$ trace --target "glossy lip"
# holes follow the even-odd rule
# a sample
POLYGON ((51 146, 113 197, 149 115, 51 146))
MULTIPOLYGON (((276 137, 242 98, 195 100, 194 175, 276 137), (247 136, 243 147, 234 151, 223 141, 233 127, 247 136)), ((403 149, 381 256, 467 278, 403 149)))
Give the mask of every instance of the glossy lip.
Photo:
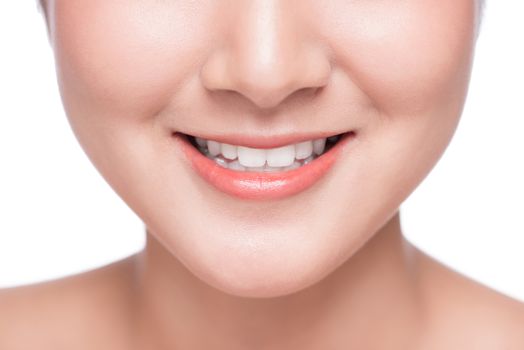
MULTIPOLYGON (((209 183, 222 192, 242 199, 263 200, 284 198, 298 193, 310 187, 323 177, 332 167, 346 144, 356 136, 354 132, 346 132, 337 143, 329 150, 309 163, 296 169, 274 173, 242 171, 237 171, 225 168, 217 164, 212 160, 203 155, 191 144, 186 135, 175 132, 173 136, 175 142, 180 148, 195 172, 209 183)), ((281 145, 282 140, 297 139, 297 136, 287 136, 264 144, 266 148, 270 144, 281 145)), ((246 137, 241 145, 254 145, 246 137)), ((317 134, 315 138, 309 139, 316 139, 324 137, 317 134)), ((232 137, 226 139, 233 144, 239 145, 232 142, 232 137)), ((263 139, 259 139, 258 145, 264 142, 263 139)))

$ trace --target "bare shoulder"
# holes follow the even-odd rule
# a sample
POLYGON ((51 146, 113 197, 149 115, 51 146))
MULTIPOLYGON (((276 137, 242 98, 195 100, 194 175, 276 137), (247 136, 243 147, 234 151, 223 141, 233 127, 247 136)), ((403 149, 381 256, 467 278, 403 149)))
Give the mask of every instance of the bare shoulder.
MULTIPOLYGON (((132 284, 131 276, 133 256, 112 264, 79 274, 59 279, 0 290, 0 349, 16 350, 21 349, 60 349, 73 348, 77 349, 90 348, 105 349, 103 345, 96 342, 108 342, 119 332, 124 331, 118 327, 125 327, 127 303, 131 302, 126 291, 132 284)), ((114 349, 118 349, 117 344, 112 344, 114 349)))
POLYGON ((489 350, 493 349, 506 350, 519 350, 524 349, 524 303, 509 297, 493 289, 465 276, 421 253, 420 258, 420 281, 422 300, 425 311, 427 343, 422 349, 462 349, 489 350))

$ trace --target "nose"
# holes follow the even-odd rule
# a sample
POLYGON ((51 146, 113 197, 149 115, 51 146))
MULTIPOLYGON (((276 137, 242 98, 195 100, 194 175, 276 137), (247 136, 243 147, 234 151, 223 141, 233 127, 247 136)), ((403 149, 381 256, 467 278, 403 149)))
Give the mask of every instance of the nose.
POLYGON ((331 64, 322 46, 313 42, 306 26, 300 23, 300 19, 289 6, 292 2, 277 0, 239 0, 237 9, 228 20, 224 37, 224 45, 211 53, 200 71, 200 78, 203 86, 210 91, 233 91, 248 99, 262 110, 276 107, 289 96, 296 92, 311 93, 326 85, 331 73, 331 64))

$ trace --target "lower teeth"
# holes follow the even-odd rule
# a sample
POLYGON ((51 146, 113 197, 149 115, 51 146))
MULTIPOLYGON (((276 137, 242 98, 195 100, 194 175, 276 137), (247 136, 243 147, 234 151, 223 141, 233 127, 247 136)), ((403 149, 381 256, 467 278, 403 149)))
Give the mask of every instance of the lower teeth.
POLYGON ((266 172, 278 172, 292 170, 300 167, 310 162, 316 158, 315 156, 311 156, 305 159, 301 160, 295 160, 291 165, 284 167, 272 167, 266 164, 260 167, 245 167, 239 163, 238 158, 232 161, 226 159, 221 156, 212 156, 208 154, 206 156, 220 166, 226 168, 233 170, 240 171, 266 172))

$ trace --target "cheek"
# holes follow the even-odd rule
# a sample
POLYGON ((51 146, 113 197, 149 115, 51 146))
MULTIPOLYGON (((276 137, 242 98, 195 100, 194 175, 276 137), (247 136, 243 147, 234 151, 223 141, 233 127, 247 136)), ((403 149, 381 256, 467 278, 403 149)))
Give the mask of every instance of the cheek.
MULTIPOLYGON (((209 41, 213 39, 206 31, 214 23, 206 13, 213 14, 213 9, 208 7, 203 11, 195 6, 187 6, 187 2, 172 3, 161 1, 95 0, 56 0, 53 7, 53 36, 59 84, 66 113, 77 138, 92 162, 122 197, 132 196, 132 192, 147 193, 147 180, 151 175, 151 165, 163 163, 159 156, 168 153, 163 143, 150 141, 167 139, 158 133, 166 131, 157 125, 158 115, 178 90, 184 90, 182 85, 191 83, 190 77, 202 63, 196 60, 207 56, 201 51, 210 47, 209 41)), ((136 205, 144 200, 137 196, 127 202, 136 205)))
POLYGON ((358 0, 342 11, 344 18, 337 18, 337 11, 327 12, 324 28, 332 28, 329 35, 334 54, 334 58, 349 80, 349 84, 357 86, 367 95, 372 110, 363 120, 359 135, 359 144, 352 156, 352 163, 344 164, 341 176, 345 179, 344 188, 332 188, 337 203, 348 203, 339 212, 339 220, 333 221, 351 225, 349 215, 344 218, 345 213, 357 213, 356 217, 366 219, 367 232, 375 232, 377 225, 385 220, 428 174, 449 143, 459 120, 467 91, 475 39, 475 2, 470 0, 418 1, 400 1, 393 7, 390 1, 374 2, 374 5, 358 5, 358 0), (359 198, 351 204, 346 198, 359 198))
POLYGON ((451 98, 453 103, 460 103, 464 86, 468 81, 472 49, 474 44, 475 22, 475 0, 422 0, 420 1, 400 1, 393 6, 390 1, 386 1, 363 5, 357 2, 345 11, 337 11, 345 17, 337 17, 336 12, 330 13, 333 18, 327 18, 326 23, 335 21, 330 37, 334 39, 331 44, 337 54, 338 62, 350 76, 354 83, 366 93, 382 113, 388 115, 419 115, 436 108, 445 100, 451 98))
POLYGON ((81 103, 82 107, 110 113, 113 117, 138 118, 148 118, 164 106, 175 91, 179 89, 200 64, 194 58, 206 57, 200 51, 209 44, 210 36, 201 30, 212 23, 199 9, 173 5, 166 6, 164 2, 111 0, 72 1, 68 0, 56 0, 54 41, 59 72, 64 91, 68 92, 66 103, 81 103), (199 25, 198 21, 203 21, 207 26, 199 25))
POLYGON ((353 13, 355 23, 340 27, 333 37, 344 38, 345 48, 338 46, 341 61, 353 82, 367 94, 379 116, 363 128, 361 136, 372 156, 362 168, 370 172, 369 176, 382 177, 375 182, 387 184, 390 189, 395 187, 392 181, 401 182, 411 190, 429 171, 449 143, 460 117, 466 95, 474 49, 476 22, 476 2, 471 0, 423 0, 419 1, 403 1, 394 6, 379 4, 367 7, 363 10, 356 9, 353 13), (360 23, 359 18, 366 18, 360 23))
MULTIPOLYGON (((200 38, 199 25, 194 25, 194 14, 187 9, 170 7, 166 12, 165 2, 114 0, 55 0, 53 15, 53 36, 60 89, 67 116, 78 140, 93 163, 124 200, 139 212, 144 213, 139 207, 149 200, 151 176, 156 173, 151 171, 153 165, 162 164, 161 155, 167 154, 164 145, 150 140, 160 140, 159 129, 154 129, 156 116, 180 87, 199 63, 191 58, 204 56, 197 52, 205 43, 200 38)), ((177 174, 181 171, 175 168, 172 174, 177 174)))

